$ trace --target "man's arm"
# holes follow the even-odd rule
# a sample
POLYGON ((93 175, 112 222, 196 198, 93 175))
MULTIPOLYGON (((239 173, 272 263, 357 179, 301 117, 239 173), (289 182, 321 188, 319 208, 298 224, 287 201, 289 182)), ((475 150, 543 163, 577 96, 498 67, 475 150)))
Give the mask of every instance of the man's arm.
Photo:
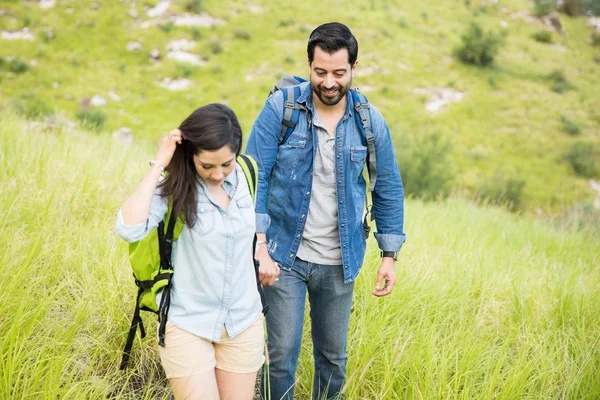
MULTIPOLYGON (((373 215, 377 226, 376 239, 381 250, 388 252, 399 252, 405 240, 405 234, 403 230, 404 218, 404 192, 399 170, 397 165, 390 133, 386 122, 379 112, 371 106, 371 119, 373 123, 373 132, 375 136, 375 148, 377 164, 377 181, 372 193, 373 215)), ((374 296, 386 296, 391 292, 396 282, 395 267, 395 260, 391 257, 383 257, 379 270, 374 292, 374 296)))
POLYGON ((252 128, 246 148, 246 153, 254 158, 258 165, 258 184, 255 203, 256 215, 257 245, 255 252, 255 259, 259 261, 259 279, 262 285, 273 285, 277 280, 279 273, 279 266, 271 258, 268 252, 266 232, 270 224, 270 218, 266 212, 266 208, 269 177, 275 164, 278 148, 278 140, 281 127, 281 117, 276 108, 277 101, 283 94, 277 93, 268 99, 252 128))

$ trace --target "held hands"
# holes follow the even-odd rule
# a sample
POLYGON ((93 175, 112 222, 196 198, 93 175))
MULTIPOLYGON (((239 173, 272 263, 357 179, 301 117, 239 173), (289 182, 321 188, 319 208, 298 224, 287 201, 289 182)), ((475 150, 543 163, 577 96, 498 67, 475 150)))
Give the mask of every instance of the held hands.
POLYGON ((161 139, 159 149, 156 157, 156 161, 159 166, 166 168, 169 164, 172 158, 175 151, 177 144, 182 144, 182 132, 178 129, 174 129, 161 139))
POLYGON ((378 271, 378 275, 377 280, 375 285, 375 289, 372 293, 374 296, 381 297, 385 296, 391 293, 396 281, 395 266, 395 262, 393 258, 389 257, 383 257, 378 271))
POLYGON ((268 252, 266 245, 258 245, 258 249, 255 255, 255 259, 259 261, 259 279, 261 284, 270 286, 274 285, 277 280, 280 273, 280 269, 277 263, 273 262, 273 261, 268 252))

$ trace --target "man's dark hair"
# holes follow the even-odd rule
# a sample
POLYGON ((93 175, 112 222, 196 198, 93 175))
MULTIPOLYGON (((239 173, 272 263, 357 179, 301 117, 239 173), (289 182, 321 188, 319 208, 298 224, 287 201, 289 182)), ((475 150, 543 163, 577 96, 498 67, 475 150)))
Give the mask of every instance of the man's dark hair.
POLYGON ((356 39, 347 26, 337 22, 332 22, 321 25, 314 30, 309 37, 307 49, 309 63, 312 63, 314 59, 314 51, 317 46, 327 53, 332 54, 344 48, 348 49, 348 61, 351 66, 355 64, 358 54, 358 44, 356 39))

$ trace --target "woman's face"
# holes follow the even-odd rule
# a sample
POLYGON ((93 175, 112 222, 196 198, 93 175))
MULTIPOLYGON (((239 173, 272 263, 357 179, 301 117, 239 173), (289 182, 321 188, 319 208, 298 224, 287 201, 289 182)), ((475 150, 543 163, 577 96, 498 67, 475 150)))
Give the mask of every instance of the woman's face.
POLYGON ((235 162, 236 154, 227 146, 225 146, 220 149, 215 151, 202 151, 193 157, 194 163, 197 173, 206 185, 213 186, 220 186, 224 180, 233 170, 235 166, 235 162))

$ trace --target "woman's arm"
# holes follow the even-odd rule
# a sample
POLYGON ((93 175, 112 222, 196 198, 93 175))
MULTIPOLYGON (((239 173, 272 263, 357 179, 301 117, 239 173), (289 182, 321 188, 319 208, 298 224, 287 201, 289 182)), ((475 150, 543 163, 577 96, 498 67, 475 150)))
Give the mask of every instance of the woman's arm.
POLYGON ((164 169, 170 162, 174 153, 176 146, 182 142, 182 137, 179 129, 175 129, 162 139, 155 161, 156 162, 150 169, 140 183, 133 194, 126 200, 121 209, 123 221, 126 225, 136 225, 148 219, 149 215, 152 198, 156 190, 161 174, 164 169))

